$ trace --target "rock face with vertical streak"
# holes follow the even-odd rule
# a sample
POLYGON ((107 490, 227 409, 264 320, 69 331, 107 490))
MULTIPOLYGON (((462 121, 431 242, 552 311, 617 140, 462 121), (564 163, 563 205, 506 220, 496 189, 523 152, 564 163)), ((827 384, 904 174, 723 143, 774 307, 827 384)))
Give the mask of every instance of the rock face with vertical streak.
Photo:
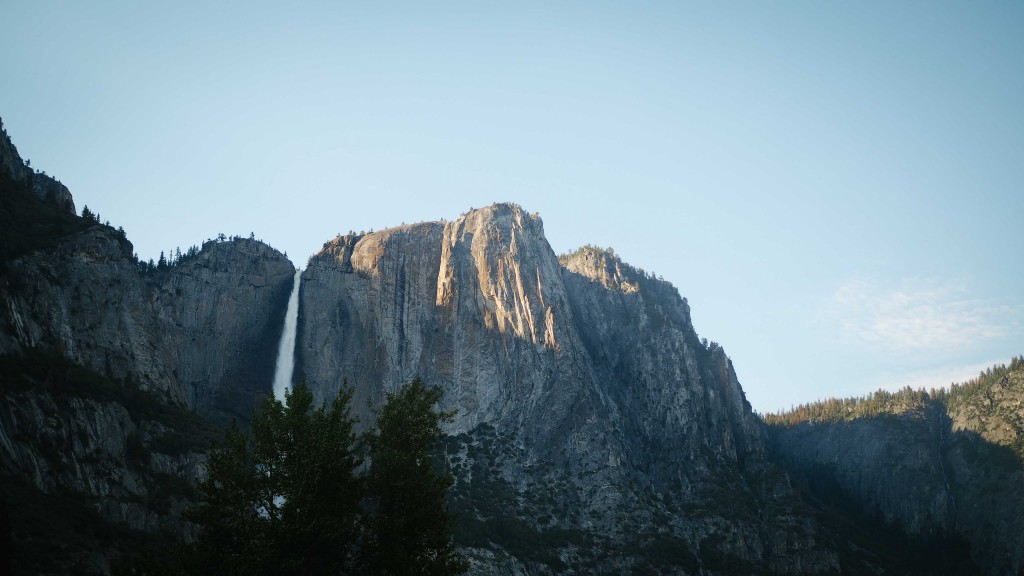
POLYGON ((248 416, 252 395, 261 393, 271 382, 262 369, 271 364, 295 267, 282 253, 256 240, 206 241, 198 254, 166 269, 141 273, 133 257, 133 246, 120 230, 75 215, 71 194, 43 195, 28 181, 49 178, 28 170, 5 131, 0 137, 0 217, 5 228, 0 245, 0 355, 38 348, 56 351, 76 363, 116 379, 126 379, 182 402, 204 415, 248 416))
POLYGON ((147 390, 153 388, 205 415, 247 417, 254 396, 262 393, 268 381, 262 368, 273 370, 273 353, 294 268, 284 255, 261 243, 243 239, 226 242, 207 242, 198 255, 166 270, 140 273, 132 257, 132 245, 113 229, 97 224, 60 242, 54 252, 32 253, 7 264, 11 283, 0 287, 0 317, 14 329, 0 333, 0 354, 41 347, 56 350, 77 363, 114 378, 131 380, 147 390))
POLYGON ((337 237, 311 259, 302 279, 297 368, 323 400, 335 396, 344 377, 355 390, 354 410, 365 424, 374 418, 365 406, 416 377, 445 390, 441 408, 457 412, 445 458, 457 480, 454 505, 461 510, 465 532, 459 539, 470 551, 476 573, 557 569, 561 566, 590 566, 623 571, 671 561, 642 552, 653 547, 670 551, 676 566, 763 567, 782 572, 824 572, 836 566, 836 554, 816 544, 814 518, 779 504, 780 497, 794 497, 785 477, 765 461, 762 435, 721 347, 703 344, 694 332, 686 303, 670 284, 650 278, 603 251, 584 249, 559 260, 545 240, 541 218, 514 205, 500 204, 467 213, 452 222, 415 224, 360 236, 337 237))
MULTIPOLYGON (((956 546, 969 541, 963 572, 1020 573, 1023 565, 1024 420, 1021 416, 1024 360, 940 401, 874 419, 765 428, 753 414, 723 347, 697 338, 686 302, 672 285, 625 264, 612 251, 586 247, 558 258, 547 243, 540 217, 501 203, 446 222, 425 223, 334 239, 310 260, 301 284, 296 370, 322 401, 335 397, 346 378, 355 391, 353 409, 365 428, 387 393, 416 377, 444 390, 441 408, 456 413, 438 461, 454 476, 450 505, 459 515, 458 540, 475 574, 613 573, 734 574, 905 573, 918 558, 901 548, 929 537, 956 546)), ((275 352, 295 268, 284 255, 255 240, 212 241, 174 266, 142 271, 123 232, 75 215, 73 198, 61 183, 26 167, 4 131, 0 148, 0 514, 13 519, 0 539, 18 542, 16 566, 25 573, 106 573, 136 543, 195 534, 180 512, 195 503, 194 483, 203 476, 207 452, 227 418, 246 418, 256 399, 270 391, 275 352), (59 554, 31 548, 37 542, 59 542, 59 554)), ((913 548, 949 573, 942 547, 913 548)))
POLYGON ((206 451, 223 433, 205 418, 223 422, 232 416, 247 418, 255 400, 269 388, 275 349, 294 268, 283 254, 256 240, 211 241, 179 264, 144 272, 133 257, 133 248, 123 232, 89 218, 76 217, 70 193, 55 180, 27 169, 5 132, 0 140, 0 517, 0 540, 17 543, 13 552, 16 573, 109 573, 114 559, 143 542, 150 543, 194 534, 196 528, 182 518, 182 511, 195 503, 194 482, 205 473, 206 451))

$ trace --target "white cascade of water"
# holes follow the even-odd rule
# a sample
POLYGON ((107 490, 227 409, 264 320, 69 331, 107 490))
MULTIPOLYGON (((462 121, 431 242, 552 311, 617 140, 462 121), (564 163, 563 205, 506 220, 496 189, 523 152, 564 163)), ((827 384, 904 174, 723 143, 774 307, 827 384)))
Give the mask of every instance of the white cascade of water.
POLYGON ((301 277, 301 270, 297 269, 295 273, 292 291, 290 295, 286 311, 285 321, 278 350, 273 388, 275 397, 284 403, 286 390, 291 388, 294 365, 294 359, 298 310, 298 300, 301 277))

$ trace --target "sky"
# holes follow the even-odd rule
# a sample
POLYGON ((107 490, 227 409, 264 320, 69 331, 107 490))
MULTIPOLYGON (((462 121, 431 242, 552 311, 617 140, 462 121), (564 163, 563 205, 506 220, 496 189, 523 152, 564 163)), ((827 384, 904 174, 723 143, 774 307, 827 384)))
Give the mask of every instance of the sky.
POLYGON ((224 234, 260 237, 300 265, 336 234, 458 216, 470 208, 507 200, 542 214, 549 243, 558 254, 588 243, 613 248, 625 261, 669 279, 689 301, 697 334, 725 346, 753 408, 765 413, 832 396, 863 395, 881 387, 936 387, 974 377, 982 368, 1024 353, 1024 104, 1024 2, 540 2, 534 3, 172 2, 7 2, 0 10, 0 116, 22 156, 69 187, 76 201, 125 231, 143 259, 224 234))

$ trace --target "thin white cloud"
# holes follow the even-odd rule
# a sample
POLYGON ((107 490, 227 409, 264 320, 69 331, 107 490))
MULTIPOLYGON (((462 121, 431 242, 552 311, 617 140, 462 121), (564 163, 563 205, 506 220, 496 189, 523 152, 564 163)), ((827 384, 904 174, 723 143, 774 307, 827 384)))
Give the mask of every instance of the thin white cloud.
POLYGON ((938 282, 934 280, 906 279, 895 288, 887 288, 868 280, 849 281, 838 288, 832 299, 832 308, 844 330, 867 343, 877 344, 894 350, 951 351, 986 342, 1009 334, 1016 324, 1017 310, 1010 306, 1003 306, 972 297, 963 285, 938 282))

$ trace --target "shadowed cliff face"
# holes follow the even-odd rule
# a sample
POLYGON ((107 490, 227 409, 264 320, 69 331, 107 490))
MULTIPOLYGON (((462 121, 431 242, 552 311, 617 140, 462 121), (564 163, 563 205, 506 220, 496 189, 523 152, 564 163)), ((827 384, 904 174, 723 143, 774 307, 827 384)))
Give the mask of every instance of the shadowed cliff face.
POLYGON ((115 230, 97 224, 59 241, 55 251, 36 251, 8 263, 0 285, 0 500, 10 503, 18 542, 62 542, 62 554, 52 555, 44 544, 16 546, 17 566, 33 566, 46 573, 110 573, 110 560, 123 553, 138 553, 131 542, 150 544, 195 532, 180 516, 194 502, 193 483, 204 474, 205 453, 222 433, 185 406, 221 423, 234 416, 246 421, 257 398, 269 391, 276 345, 293 267, 283 256, 264 245, 249 240, 211 244, 190 260, 163 272, 140 273, 131 258, 131 246, 115 230))
POLYGON ((886 522, 899 522, 909 534, 931 535, 953 527, 955 511, 947 490, 939 431, 939 415, 923 408, 902 414, 831 424, 802 424, 783 430, 777 430, 774 436, 778 450, 796 466, 832 473, 840 485, 858 500, 870 502, 886 522))
POLYGON ((802 422, 794 425, 768 427, 774 451, 797 473, 808 476, 814 484, 835 486, 835 493, 829 497, 844 499, 860 513, 874 516, 921 542, 957 536, 970 545, 969 555, 985 574, 1017 574, 1024 570, 1024 474, 1020 451, 1024 438, 1020 407, 1024 397, 1024 370, 1016 368, 916 401, 897 402, 882 409, 882 413, 871 417, 849 417, 842 421, 802 422))
POLYGON ((165 270, 140 271, 124 233, 75 215, 71 196, 43 191, 39 182, 67 190, 45 175, 28 173, 6 135, 0 139, 0 507, 9 515, 15 573, 109 573, 114 559, 195 532, 180 513, 195 502, 194 482, 205 473, 206 452, 223 433, 196 412, 222 423, 231 417, 247 419, 256 399, 270 390, 275 351, 294 268, 281 253, 255 240, 208 241, 198 253, 165 270))
POLYGON ((0 332, 0 354, 38 347, 55 350, 75 362, 112 378, 128 380, 145 389, 157 390, 203 414, 248 416, 252 396, 269 389, 275 345, 294 268, 282 254, 256 241, 208 242, 197 256, 165 271, 140 274, 131 256, 131 244, 114 230, 98 224, 61 241, 54 252, 35 252, 8 263, 8 276, 0 288, 0 315, 8 329, 0 332), (267 369, 254 371, 253 363, 267 369))
POLYGON ((11 555, 16 574, 78 574, 109 573, 116 559, 195 533, 195 527, 181 517, 184 510, 196 503, 192 485, 205 474, 206 453, 223 432, 192 412, 169 404, 158 395, 123 386, 57 356, 35 350, 23 355, 0 355, 0 503, 10 510, 14 543, 11 555))
POLYGON ((702 343, 693 329, 687 304, 671 284, 653 278, 625 264, 606 251, 586 247, 562 258, 564 281, 571 294, 571 307, 577 327, 607 396, 613 399, 636 454, 647 454, 654 457, 640 463, 655 482, 685 480, 686 471, 665 470, 666 478, 660 470, 683 460, 699 459, 703 451, 711 450, 718 458, 741 465, 748 459, 761 459, 764 451, 761 434, 727 356, 719 345, 702 343), (659 453, 651 454, 650 446, 659 446, 659 453))
POLYGON ((122 233, 95 221, 74 216, 74 202, 66 188, 26 167, 4 130, 0 137, 0 258, 0 355, 36 348, 52 351, 101 374, 159 392, 202 413, 222 419, 232 416, 247 418, 254 396, 269 389, 276 345, 294 266, 279 252, 255 240, 236 239, 229 242, 206 242, 198 255, 166 270, 141 273, 133 258, 133 246, 122 233))
POLYGON ((596 550, 607 550, 613 560, 604 570, 644 566, 645 547, 662 546, 677 553, 675 568, 706 559, 707 565, 769 567, 778 571, 814 572, 835 567, 835 554, 814 544, 815 520, 780 502, 794 497, 787 480, 763 459, 763 439, 722 348, 702 345, 691 325, 687 305, 669 284, 651 279, 602 252, 582 251, 559 260, 544 238, 542 221, 516 206, 500 204, 468 213, 451 222, 415 224, 360 236, 338 237, 312 258, 303 274, 296 367, 321 399, 333 398, 345 377, 355 390, 354 410, 364 424, 373 420, 365 401, 380 403, 384 394, 417 377, 445 390, 441 408, 457 412, 445 458, 456 479, 454 503, 468 528, 459 541, 470 548, 475 572, 514 571, 596 562, 596 550))

